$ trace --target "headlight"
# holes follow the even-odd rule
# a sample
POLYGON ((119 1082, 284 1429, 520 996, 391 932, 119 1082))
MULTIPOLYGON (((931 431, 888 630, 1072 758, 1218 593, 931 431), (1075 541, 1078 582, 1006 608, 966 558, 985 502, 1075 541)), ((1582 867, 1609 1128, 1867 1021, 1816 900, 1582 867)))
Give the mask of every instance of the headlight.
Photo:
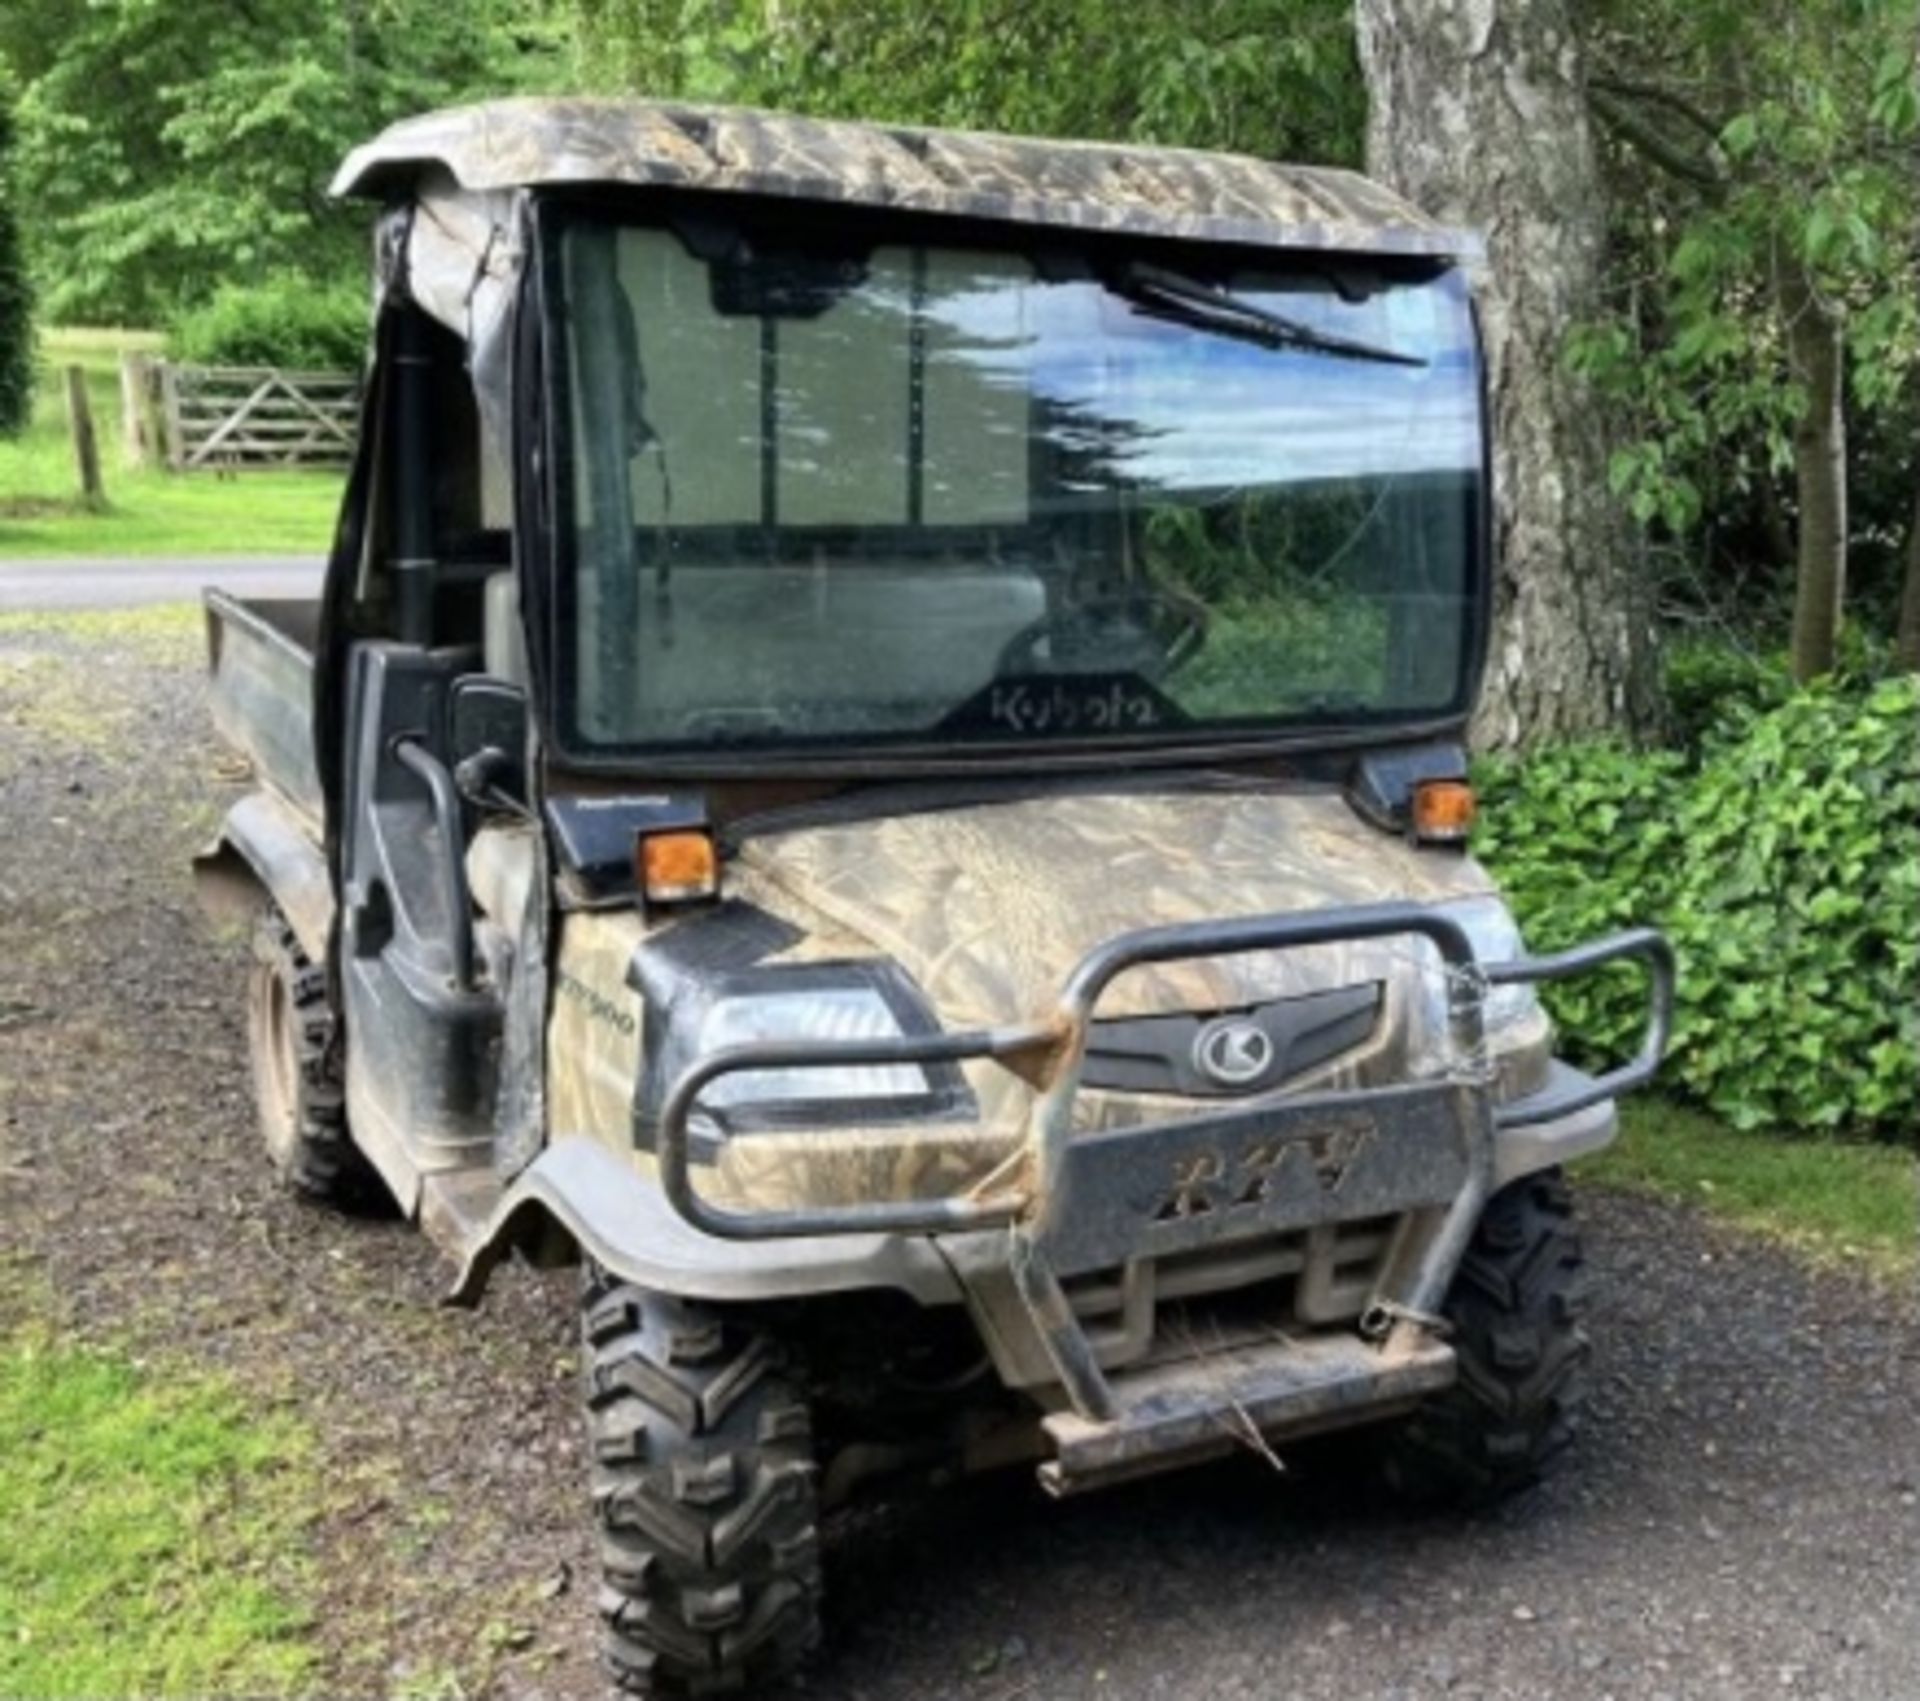
MULTIPOLYGON (((740 1044, 771 1040, 854 1041, 902 1036, 906 1032, 878 988, 861 984, 723 997, 708 1008, 699 1028, 698 1055, 740 1044)), ((865 1100, 911 1098, 931 1091, 925 1070, 916 1064, 773 1069, 724 1075, 703 1091, 700 1102, 704 1107, 721 1109, 749 1103, 776 1103, 812 1100, 865 1100)))
MULTIPOLYGON (((879 961, 782 965, 685 976, 649 1014, 661 1027, 648 1044, 650 1067, 643 1072, 639 1120, 644 1142, 670 1086, 692 1063, 723 1048, 769 1041, 835 1043, 937 1034, 939 1025, 913 983, 895 964, 879 961)), ((738 1133, 835 1129, 971 1117, 977 1109, 964 1077, 954 1063, 893 1064, 771 1068, 725 1074, 702 1089, 690 1122, 695 1152, 711 1154, 714 1139, 738 1133)))

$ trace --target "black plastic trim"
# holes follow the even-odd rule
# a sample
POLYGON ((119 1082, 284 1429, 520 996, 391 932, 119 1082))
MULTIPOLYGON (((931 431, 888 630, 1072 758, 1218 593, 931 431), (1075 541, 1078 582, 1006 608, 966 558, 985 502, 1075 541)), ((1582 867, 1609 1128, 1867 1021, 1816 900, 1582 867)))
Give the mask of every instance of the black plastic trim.
POLYGON ((1347 801, 1363 821, 1395 835, 1409 832, 1412 791, 1420 783, 1433 780, 1464 780, 1469 776, 1465 750, 1457 743, 1445 742, 1404 749, 1399 748, 1374 751, 1362 756, 1354 765, 1345 790, 1347 801))
POLYGON ((589 898, 630 897, 636 893, 634 854, 638 835, 708 826, 705 798, 693 791, 608 797, 550 793, 543 809, 563 874, 589 898))
POLYGON ((1090 1025, 1080 1084, 1085 1088, 1136 1095, 1230 1100, 1272 1091, 1363 1042, 1375 1031, 1385 996, 1380 982, 1324 990, 1235 1009, 1095 1020, 1090 1025), (1273 1047, 1269 1066, 1243 1083, 1225 1084, 1206 1075, 1194 1055, 1201 1036, 1218 1021, 1240 1018, 1259 1028, 1273 1047))

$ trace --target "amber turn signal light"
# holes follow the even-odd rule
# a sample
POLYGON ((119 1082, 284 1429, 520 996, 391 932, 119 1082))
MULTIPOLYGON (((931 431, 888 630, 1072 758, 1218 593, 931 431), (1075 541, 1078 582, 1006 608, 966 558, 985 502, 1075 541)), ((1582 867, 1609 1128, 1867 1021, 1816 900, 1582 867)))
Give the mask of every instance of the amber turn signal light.
POLYGON ((1476 800, 1471 786, 1461 779, 1424 780, 1413 787, 1411 817, 1413 836, 1417 841, 1430 843, 1464 843, 1468 837, 1476 814, 1476 800))
POLYGON ((673 830, 644 835, 637 839, 635 850, 636 874, 643 897, 648 903, 671 904, 713 898, 719 888, 719 861, 712 835, 702 830, 673 830))

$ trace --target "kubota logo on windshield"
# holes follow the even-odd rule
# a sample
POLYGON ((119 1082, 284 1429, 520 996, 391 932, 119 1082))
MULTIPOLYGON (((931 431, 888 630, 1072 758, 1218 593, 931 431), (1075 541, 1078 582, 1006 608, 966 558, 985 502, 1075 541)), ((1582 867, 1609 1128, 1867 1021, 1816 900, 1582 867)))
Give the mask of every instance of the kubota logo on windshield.
POLYGON ((1205 1078, 1222 1087, 1242 1087, 1263 1078, 1274 1064, 1275 1050, 1272 1039, 1258 1023, 1247 1017, 1221 1017, 1204 1025, 1194 1042, 1192 1054, 1195 1067, 1205 1078))

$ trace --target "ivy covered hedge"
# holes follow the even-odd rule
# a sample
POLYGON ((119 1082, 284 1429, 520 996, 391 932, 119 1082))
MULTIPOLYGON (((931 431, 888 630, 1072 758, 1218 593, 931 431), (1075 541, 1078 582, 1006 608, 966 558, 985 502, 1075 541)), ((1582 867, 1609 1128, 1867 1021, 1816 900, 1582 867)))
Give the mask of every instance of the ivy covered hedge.
MULTIPOLYGON (((1701 729, 1692 755, 1584 744, 1481 765, 1483 815, 1475 846, 1505 886, 1532 949, 1549 950, 1639 920, 1666 927, 1681 958, 1680 1018, 1666 1079, 1739 1127, 1858 1131, 1911 1140, 1920 1124, 1920 677, 1865 683, 1843 680, 1780 693, 1768 685, 1726 693, 1722 717, 1701 729)), ((1636 972, 1624 969, 1547 991, 1570 1055, 1592 1061, 1621 1057, 1634 1043, 1641 1006, 1636 972)))

